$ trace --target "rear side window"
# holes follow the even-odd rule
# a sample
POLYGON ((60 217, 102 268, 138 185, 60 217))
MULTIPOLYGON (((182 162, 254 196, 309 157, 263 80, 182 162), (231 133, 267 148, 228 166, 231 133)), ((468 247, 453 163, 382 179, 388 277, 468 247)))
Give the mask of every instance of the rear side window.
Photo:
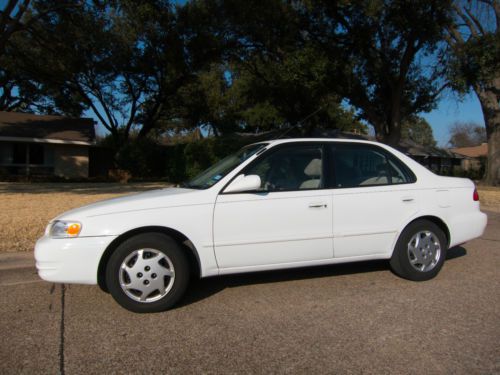
POLYGON ((376 146, 362 144, 338 143, 330 146, 333 152, 333 163, 334 186, 337 188, 345 188, 403 184, 412 183, 416 181, 414 174, 399 160, 395 157, 381 148, 376 146))

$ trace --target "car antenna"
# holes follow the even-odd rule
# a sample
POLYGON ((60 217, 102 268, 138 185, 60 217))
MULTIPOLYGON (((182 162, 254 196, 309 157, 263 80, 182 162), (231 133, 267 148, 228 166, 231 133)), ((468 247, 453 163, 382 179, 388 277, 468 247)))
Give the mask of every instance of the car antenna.
POLYGON ((294 125, 291 127, 287 129, 282 133, 280 134, 275 138, 273 139, 280 139, 289 132, 294 129, 301 125, 303 125, 304 122, 316 114, 321 110, 322 110, 324 106, 320 106, 314 111, 299 121, 294 125))

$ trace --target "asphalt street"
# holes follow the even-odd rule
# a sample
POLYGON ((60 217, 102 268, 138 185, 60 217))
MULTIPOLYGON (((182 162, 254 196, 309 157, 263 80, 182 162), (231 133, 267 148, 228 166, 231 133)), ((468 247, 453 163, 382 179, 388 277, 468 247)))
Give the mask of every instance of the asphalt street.
POLYGON ((178 308, 164 313, 141 315, 124 310, 96 286, 50 284, 38 279, 29 256, 4 255, 0 256, 0 374, 35 373, 66 374, 112 373, 295 373, 494 374, 500 371, 500 213, 489 213, 489 225, 483 237, 449 251, 447 261, 438 277, 430 281, 418 283, 403 280, 391 273, 386 262, 372 262, 204 279, 193 283, 178 308))

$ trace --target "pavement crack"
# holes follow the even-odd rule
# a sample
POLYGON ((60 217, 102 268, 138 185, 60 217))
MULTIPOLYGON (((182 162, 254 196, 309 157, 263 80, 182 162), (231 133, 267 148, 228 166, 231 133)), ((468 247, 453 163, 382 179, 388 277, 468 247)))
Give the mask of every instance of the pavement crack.
POLYGON ((59 357, 59 371, 60 375, 65 375, 65 362, 64 355, 65 343, 64 339, 65 323, 65 293, 66 289, 65 284, 61 284, 61 309, 60 330, 60 334, 59 357))

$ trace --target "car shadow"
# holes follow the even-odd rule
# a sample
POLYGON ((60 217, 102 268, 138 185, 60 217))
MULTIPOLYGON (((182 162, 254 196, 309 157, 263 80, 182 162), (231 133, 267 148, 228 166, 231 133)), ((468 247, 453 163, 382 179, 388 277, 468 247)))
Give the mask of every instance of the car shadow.
POLYGON ((466 249, 461 246, 455 246, 455 247, 448 249, 448 250, 446 254, 446 261, 462 257, 466 255, 467 255, 467 253, 466 249))
POLYGON ((279 282, 310 279, 353 274, 389 270, 389 266, 387 260, 378 260, 376 261, 371 261, 309 267, 248 273, 231 275, 226 275, 202 279, 192 280, 184 297, 176 307, 182 307, 200 301, 218 293, 227 288, 237 287, 249 285, 275 283, 279 282))
MULTIPOLYGON (((390 270, 389 263, 387 260, 377 260, 373 261, 357 262, 330 265, 278 270, 211 277, 203 279, 192 280, 185 295, 175 308, 179 308, 185 306, 195 303, 210 297, 228 288, 238 287, 248 285, 253 285, 319 278, 354 274, 390 270)), ((466 256, 467 252, 463 247, 459 246, 447 250, 446 261, 466 256)))

